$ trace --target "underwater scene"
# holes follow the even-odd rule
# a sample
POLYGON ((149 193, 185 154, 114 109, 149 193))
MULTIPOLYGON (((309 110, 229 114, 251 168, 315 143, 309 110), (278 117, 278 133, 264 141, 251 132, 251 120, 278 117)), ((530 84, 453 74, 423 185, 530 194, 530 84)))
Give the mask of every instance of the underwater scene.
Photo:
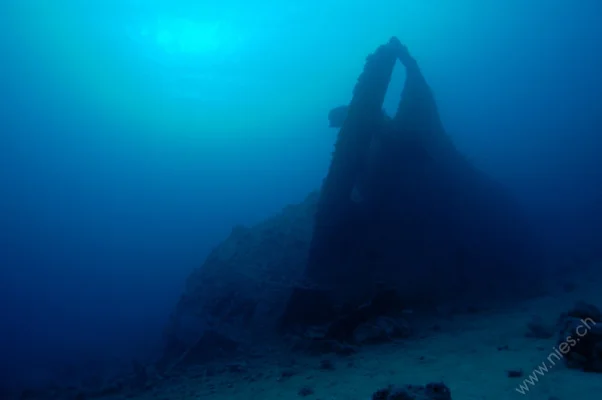
POLYGON ((219 0, 4 0, 0 10, 0 400, 272 400, 305 398, 311 400, 595 400, 602 394, 602 2, 591 0, 369 0, 219 0))

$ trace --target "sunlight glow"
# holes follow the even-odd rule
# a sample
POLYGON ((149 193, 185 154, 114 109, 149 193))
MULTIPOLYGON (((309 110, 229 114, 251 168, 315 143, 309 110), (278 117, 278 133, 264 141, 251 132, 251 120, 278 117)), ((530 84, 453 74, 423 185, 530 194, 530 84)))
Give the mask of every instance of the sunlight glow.
POLYGON ((218 52, 233 46, 238 38, 230 27, 219 21, 204 22, 200 21, 194 21, 183 18, 159 18, 153 26, 142 26, 137 29, 137 37, 146 41, 151 41, 163 51, 169 54, 178 54, 199 55, 218 52))

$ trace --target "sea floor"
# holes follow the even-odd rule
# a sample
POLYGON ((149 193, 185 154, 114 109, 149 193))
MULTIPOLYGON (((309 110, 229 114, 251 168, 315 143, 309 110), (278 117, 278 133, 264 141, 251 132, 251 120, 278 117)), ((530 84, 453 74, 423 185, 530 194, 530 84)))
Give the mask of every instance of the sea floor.
POLYGON ((363 348, 356 354, 344 357, 331 355, 316 357, 278 352, 232 364, 224 372, 212 374, 205 368, 167 379, 145 392, 129 398, 161 400, 223 399, 266 400, 297 399, 301 398, 325 400, 368 400, 375 391, 388 385, 421 384, 432 382, 443 382, 450 388, 453 400, 499 400, 522 399, 549 400, 587 400, 602 399, 602 374, 589 373, 568 369, 563 362, 549 356, 556 349, 558 335, 543 340, 526 336, 527 324, 536 316, 552 324, 578 301, 582 300, 602 307, 602 264, 579 277, 558 283, 557 291, 498 311, 492 310, 433 319, 431 327, 420 332, 413 338, 363 348), (509 377, 509 370, 523 370, 521 377, 509 377))

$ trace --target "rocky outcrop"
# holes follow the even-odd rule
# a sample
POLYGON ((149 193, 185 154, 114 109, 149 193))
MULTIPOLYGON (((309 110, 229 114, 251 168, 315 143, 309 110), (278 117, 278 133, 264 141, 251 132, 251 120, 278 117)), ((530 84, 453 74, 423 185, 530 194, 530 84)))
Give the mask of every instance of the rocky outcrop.
POLYGON ((445 384, 441 383, 430 383, 424 386, 418 385, 392 386, 379 390, 372 395, 372 400, 452 400, 451 392, 445 384))
POLYGON ((602 373, 602 316, 600 310, 594 305, 583 302, 579 302, 569 311, 561 316, 559 323, 560 330, 558 338, 556 354, 549 355, 552 359, 564 357, 567 366, 571 368, 580 369, 584 371, 602 373))

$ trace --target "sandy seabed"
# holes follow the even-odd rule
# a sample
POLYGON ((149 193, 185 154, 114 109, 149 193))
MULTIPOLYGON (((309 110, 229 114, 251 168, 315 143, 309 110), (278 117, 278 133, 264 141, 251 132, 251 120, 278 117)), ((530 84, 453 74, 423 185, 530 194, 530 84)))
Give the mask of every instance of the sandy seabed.
POLYGON ((450 388, 453 400, 499 400, 522 399, 547 400, 602 400, 602 374, 588 373, 567 368, 562 361, 552 364, 548 358, 557 346, 557 334, 549 339, 537 339, 526 335, 528 322, 535 316, 553 323, 576 302, 582 300, 602 307, 602 263, 577 277, 571 277, 569 290, 563 281, 548 294, 508 308, 435 319, 429 322, 431 326, 417 332, 415 337, 380 345, 364 347, 356 354, 344 357, 331 355, 312 357, 296 353, 275 352, 255 358, 244 360, 226 372, 209 376, 206 368, 169 378, 144 393, 127 397, 143 400, 173 400, 214 399, 275 400, 304 398, 315 400, 369 400, 373 392, 388 385, 421 384, 432 382, 443 382, 450 388), (509 370, 523 370, 523 377, 509 377, 509 370), (531 376, 538 367, 540 372, 534 380, 531 376), (540 369, 544 363, 548 371, 540 369))

